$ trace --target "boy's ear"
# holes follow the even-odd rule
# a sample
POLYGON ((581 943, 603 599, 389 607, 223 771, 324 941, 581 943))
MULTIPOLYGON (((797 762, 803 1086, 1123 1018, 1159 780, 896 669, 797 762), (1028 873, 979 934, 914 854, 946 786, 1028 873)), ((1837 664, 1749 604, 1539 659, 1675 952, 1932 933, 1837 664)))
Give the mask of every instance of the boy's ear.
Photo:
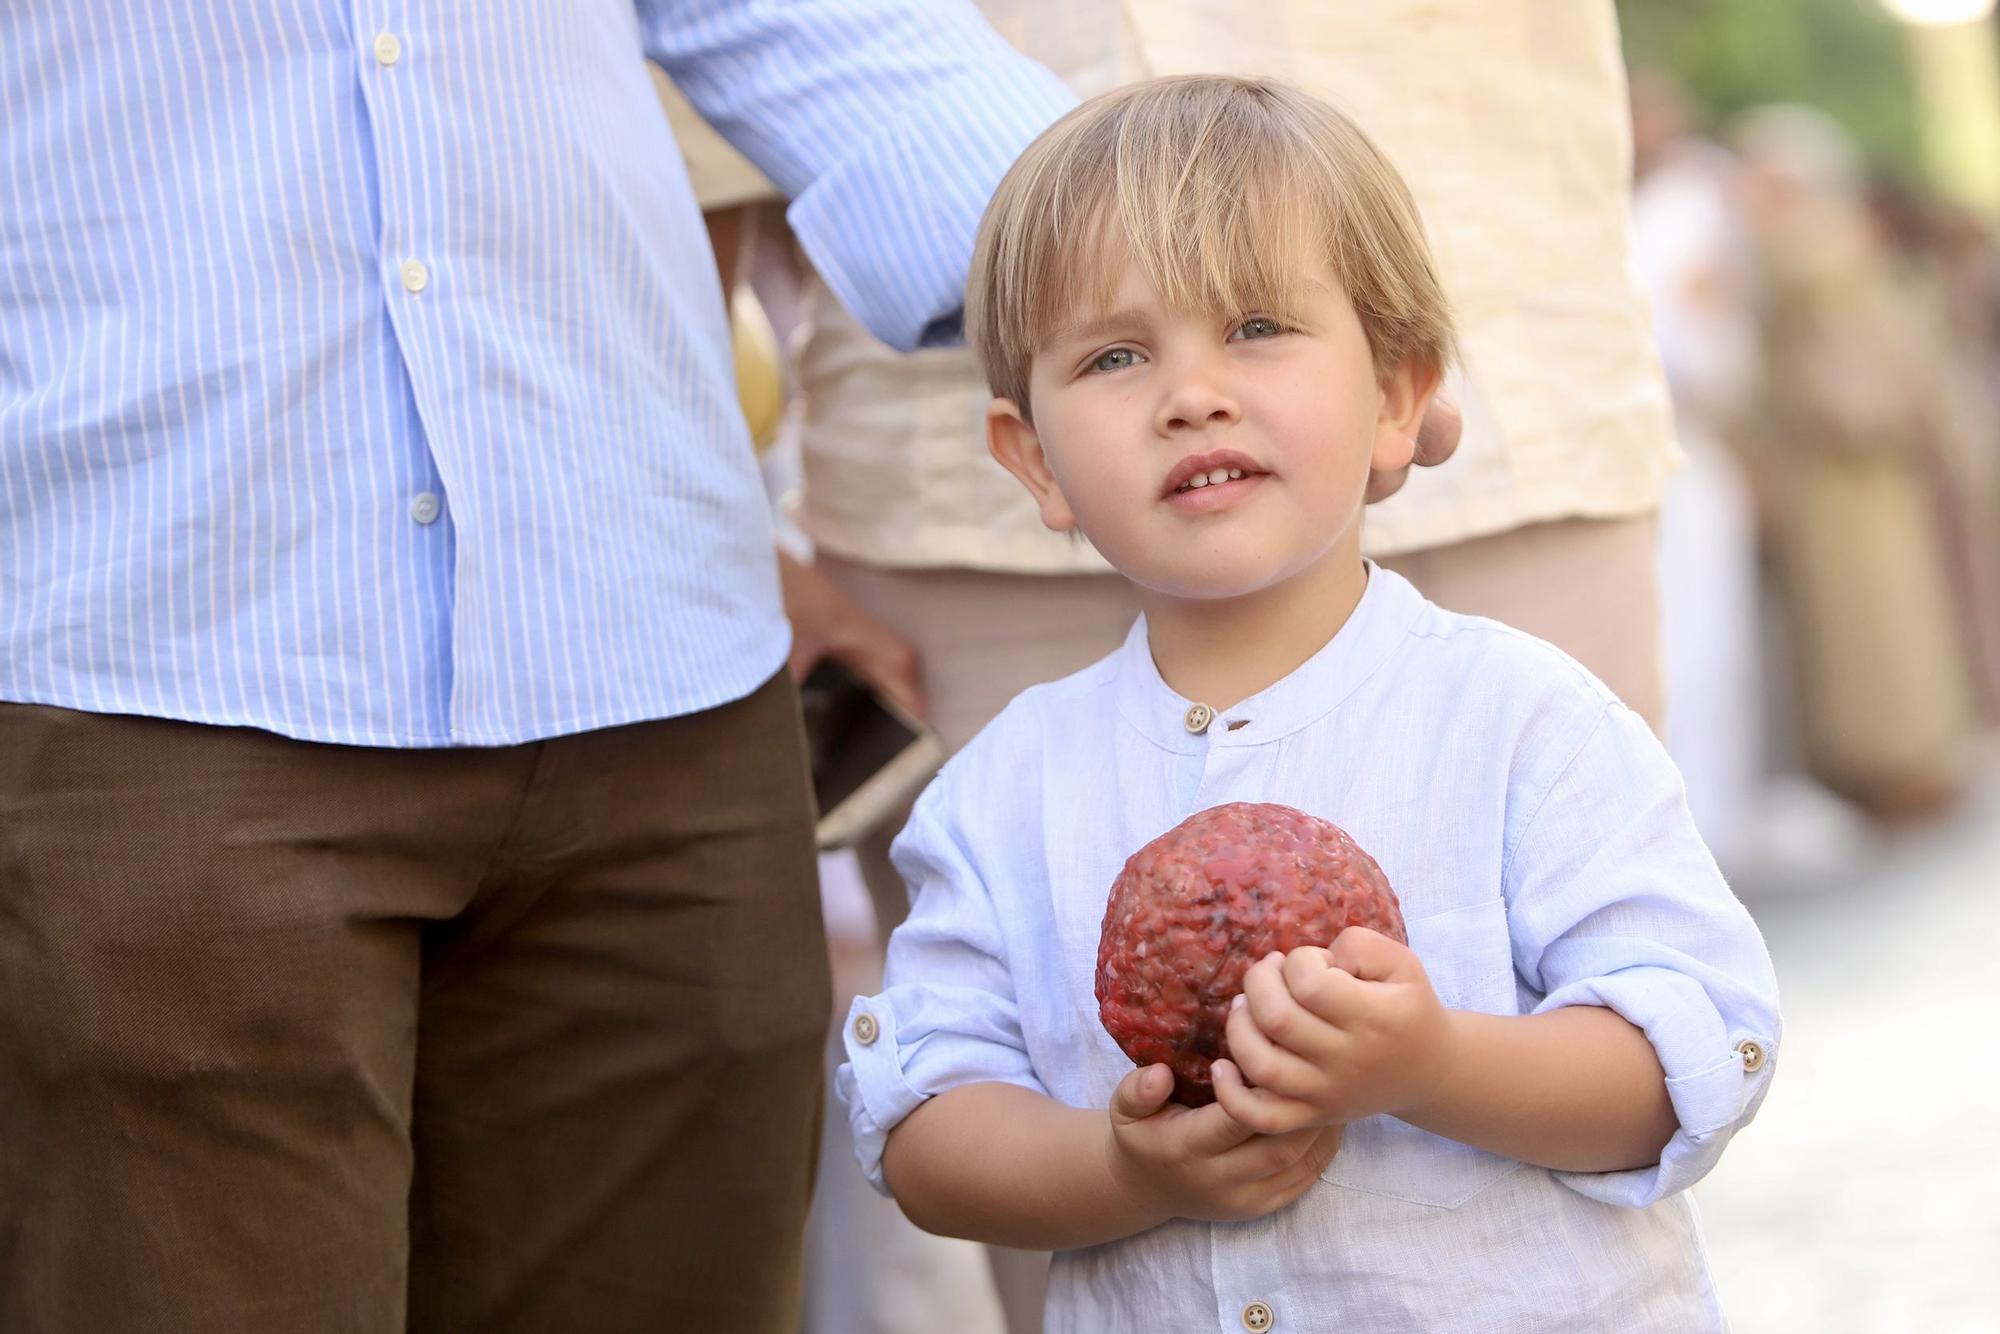
POLYGON ((1035 499, 1044 525, 1056 532, 1072 531, 1076 526, 1076 520, 1050 468, 1038 434, 1012 400, 995 398, 986 411, 986 428, 989 453, 1028 489, 1035 499))
POLYGON ((1382 404, 1379 413, 1374 452, 1371 457, 1371 471, 1378 473, 1393 472, 1410 466, 1414 458, 1415 442, 1425 414, 1441 383, 1441 368, 1424 358, 1406 357, 1403 363, 1381 381, 1382 404))

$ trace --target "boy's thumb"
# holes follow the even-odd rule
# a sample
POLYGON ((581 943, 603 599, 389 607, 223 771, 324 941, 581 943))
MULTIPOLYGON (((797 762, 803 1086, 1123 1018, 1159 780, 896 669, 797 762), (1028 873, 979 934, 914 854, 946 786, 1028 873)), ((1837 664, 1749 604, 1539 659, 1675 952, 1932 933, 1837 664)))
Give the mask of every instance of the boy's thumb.
POLYGON ((1152 1064, 1135 1070, 1123 1078, 1112 1095, 1111 1110, 1115 1117, 1127 1121, 1136 1121, 1152 1114, 1163 1106, 1172 1090, 1173 1084, 1171 1073, 1164 1064, 1152 1064))

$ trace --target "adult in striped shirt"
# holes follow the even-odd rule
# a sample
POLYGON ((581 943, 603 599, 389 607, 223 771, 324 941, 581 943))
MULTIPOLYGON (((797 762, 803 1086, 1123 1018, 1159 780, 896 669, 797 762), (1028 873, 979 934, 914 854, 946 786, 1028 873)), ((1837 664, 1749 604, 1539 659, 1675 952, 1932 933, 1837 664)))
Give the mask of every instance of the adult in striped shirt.
POLYGON ((732 387, 719 291, 694 202, 640 57, 651 56, 792 199, 790 218, 823 276, 882 339, 905 348, 950 331, 978 212, 1015 151, 1074 99, 955 0, 491 0, 451 7, 399 0, 10 0, 0 14, 0 859, 0 1331, 784 1328, 793 1321, 828 1005, 805 777, 768 521, 732 387))

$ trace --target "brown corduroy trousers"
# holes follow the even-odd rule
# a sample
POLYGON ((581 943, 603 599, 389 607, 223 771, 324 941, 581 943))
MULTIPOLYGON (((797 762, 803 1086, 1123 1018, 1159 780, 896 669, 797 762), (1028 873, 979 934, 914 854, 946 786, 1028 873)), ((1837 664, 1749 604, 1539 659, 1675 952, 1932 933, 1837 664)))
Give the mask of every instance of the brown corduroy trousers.
POLYGON ((782 674, 747 699, 696 715, 498 749, 399 751, 305 744, 254 731, 0 703, 0 1333, 9 1334, 463 1331, 787 1331, 796 1326, 801 1237, 816 1143, 829 993, 796 694, 782 674))

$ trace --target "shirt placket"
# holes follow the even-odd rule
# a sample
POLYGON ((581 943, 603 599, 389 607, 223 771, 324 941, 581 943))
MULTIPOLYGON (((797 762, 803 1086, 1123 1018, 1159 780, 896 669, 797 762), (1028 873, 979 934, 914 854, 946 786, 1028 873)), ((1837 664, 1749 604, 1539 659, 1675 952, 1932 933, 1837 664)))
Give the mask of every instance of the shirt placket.
POLYGON ((1280 1257, 1290 1248, 1273 1245, 1272 1231, 1282 1225, 1269 1218, 1246 1224, 1210 1225, 1212 1280, 1216 1303, 1216 1328, 1223 1334, 1286 1334, 1309 1329, 1307 1312, 1293 1300, 1280 1257))
POLYGON ((1249 721, 1235 712, 1218 712, 1206 704, 1197 702, 1187 707, 1182 718, 1182 725, 1193 741, 1200 763, 1199 776, 1188 809, 1190 813, 1235 800, 1249 799, 1243 779, 1249 759, 1255 752, 1255 747, 1229 743, 1231 733, 1249 721))
MULTIPOLYGON (((1284 1328, 1285 1296, 1282 1273, 1271 1261, 1270 1229, 1278 1225, 1269 1221, 1208 1227, 1212 1290, 1216 1296, 1216 1328, 1224 1334, 1267 1334, 1284 1328)), ((1250 799, 1256 790, 1245 780, 1259 750, 1255 745, 1228 744, 1227 737, 1250 720, 1236 711, 1220 711, 1197 701, 1186 708, 1181 725, 1194 744, 1199 774, 1188 809, 1190 813, 1235 800, 1250 799)))

